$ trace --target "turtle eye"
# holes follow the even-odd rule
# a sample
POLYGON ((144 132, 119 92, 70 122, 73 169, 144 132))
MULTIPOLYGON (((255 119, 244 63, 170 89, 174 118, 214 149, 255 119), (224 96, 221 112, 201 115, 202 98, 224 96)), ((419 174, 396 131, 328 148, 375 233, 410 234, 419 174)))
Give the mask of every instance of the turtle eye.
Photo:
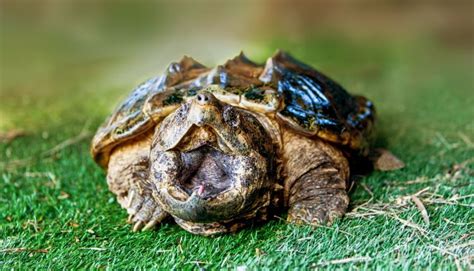
POLYGON ((229 125, 233 127, 236 127, 240 125, 240 116, 236 110, 233 107, 229 106, 224 109, 223 114, 224 121, 229 125))

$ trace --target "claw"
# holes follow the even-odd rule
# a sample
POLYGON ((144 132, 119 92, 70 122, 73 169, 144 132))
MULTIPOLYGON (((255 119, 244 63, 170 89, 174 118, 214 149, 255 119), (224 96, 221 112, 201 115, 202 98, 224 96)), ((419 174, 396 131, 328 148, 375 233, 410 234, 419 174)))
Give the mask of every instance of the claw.
POLYGON ((127 223, 130 224, 131 224, 133 220, 133 216, 134 215, 130 214, 127 219, 127 223))
POLYGON ((151 229, 158 224, 159 221, 156 219, 154 219, 150 221, 143 227, 142 231, 146 231, 151 229))
POLYGON ((138 231, 142 228, 144 223, 142 221, 138 221, 134 226, 132 230, 134 231, 132 232, 136 232, 138 231))
POLYGON ((202 184, 198 186, 198 193, 197 191, 198 195, 202 196, 201 195, 203 194, 204 190, 204 188, 205 188, 203 184, 202 184))
POLYGON ((128 198, 128 202, 126 206, 128 206, 125 208, 130 208, 132 204, 133 200, 135 196, 135 190, 132 190, 130 193, 130 194, 128 198))

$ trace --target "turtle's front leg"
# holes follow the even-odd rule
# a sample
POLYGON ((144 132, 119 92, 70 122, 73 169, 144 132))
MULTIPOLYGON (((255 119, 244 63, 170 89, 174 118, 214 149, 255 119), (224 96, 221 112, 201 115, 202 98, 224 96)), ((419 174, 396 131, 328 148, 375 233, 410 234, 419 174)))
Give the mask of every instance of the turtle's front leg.
POLYGON ((162 210, 162 209, 155 200, 152 195, 151 191, 147 188, 139 187, 140 184, 134 184, 129 190, 126 196, 121 204, 122 207, 126 209, 129 215, 128 222, 133 224, 133 231, 144 230, 152 229, 164 219, 169 215, 162 210))
POLYGON ((169 215, 161 208, 152 195, 153 189, 148 180, 149 172, 149 144, 146 142, 133 142, 133 144, 122 147, 114 151, 111 156, 108 167, 107 180, 110 190, 117 195, 117 200, 122 208, 126 209, 129 216, 128 222, 133 224, 132 231, 145 230, 153 228, 169 215))
POLYGON ((349 202, 349 198, 346 191, 346 181, 349 176, 349 166, 347 160, 340 151, 322 140, 316 139, 311 139, 287 132, 283 135, 286 142, 284 152, 284 157, 286 161, 285 167, 287 177, 285 181, 285 198, 289 208, 288 213, 288 221, 299 224, 308 224, 315 225, 328 224, 334 221, 335 218, 342 217, 346 211, 349 202))
POLYGON ((288 221, 300 224, 304 223, 313 225, 324 224, 329 224, 333 222, 335 218, 342 217, 345 213, 349 202, 349 198, 346 191, 345 180, 341 179, 339 172, 335 167, 328 165, 313 169, 299 178, 290 191, 288 202, 289 206, 288 221))

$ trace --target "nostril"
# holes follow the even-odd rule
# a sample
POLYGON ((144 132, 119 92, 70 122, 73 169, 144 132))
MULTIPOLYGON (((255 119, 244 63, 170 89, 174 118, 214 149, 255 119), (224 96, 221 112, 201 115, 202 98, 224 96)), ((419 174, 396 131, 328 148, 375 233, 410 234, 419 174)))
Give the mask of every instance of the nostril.
POLYGON ((209 101, 209 97, 207 95, 203 94, 198 94, 197 97, 197 101, 201 103, 207 103, 209 101))

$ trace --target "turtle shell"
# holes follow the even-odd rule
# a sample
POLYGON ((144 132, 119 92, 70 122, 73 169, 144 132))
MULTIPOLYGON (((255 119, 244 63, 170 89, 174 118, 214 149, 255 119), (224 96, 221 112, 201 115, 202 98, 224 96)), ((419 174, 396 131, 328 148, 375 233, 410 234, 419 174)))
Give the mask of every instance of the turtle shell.
POLYGON ((181 101, 174 99, 173 92, 168 90, 169 87, 194 78, 210 70, 193 59, 185 56, 178 62, 171 63, 163 75, 148 80, 137 87, 132 92, 114 111, 102 125, 98 129, 92 141, 91 152, 95 161, 105 168, 107 166, 110 152, 115 146, 142 134, 147 132, 156 125, 155 121, 165 116, 178 107, 181 101), (148 99, 159 95, 162 99, 160 109, 156 111, 153 117, 145 112, 144 109, 148 99))
POLYGON ((266 65, 257 65, 242 54, 211 70, 189 57, 185 57, 179 62, 171 64, 162 76, 150 79, 135 89, 104 123, 98 130, 93 140, 91 152, 98 163, 105 167, 108 162, 109 153, 115 146, 149 131, 166 116, 203 89, 212 93, 218 99, 229 104, 276 117, 284 124, 307 136, 316 136, 328 141, 342 145, 354 150, 363 152, 367 147, 367 140, 375 115, 375 110, 372 103, 364 97, 351 95, 337 83, 311 67, 296 60, 286 53, 280 51, 266 61, 266 65))

